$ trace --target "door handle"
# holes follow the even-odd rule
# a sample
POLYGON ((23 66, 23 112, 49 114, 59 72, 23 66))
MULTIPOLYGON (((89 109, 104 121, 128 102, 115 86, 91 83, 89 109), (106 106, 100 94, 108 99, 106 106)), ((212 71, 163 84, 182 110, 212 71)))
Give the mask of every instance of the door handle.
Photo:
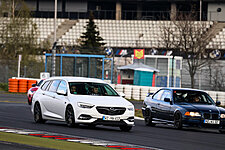
POLYGON ((159 105, 160 105, 160 103, 156 104, 159 105))
POLYGON ((45 93, 42 93, 42 95, 45 95, 45 93))

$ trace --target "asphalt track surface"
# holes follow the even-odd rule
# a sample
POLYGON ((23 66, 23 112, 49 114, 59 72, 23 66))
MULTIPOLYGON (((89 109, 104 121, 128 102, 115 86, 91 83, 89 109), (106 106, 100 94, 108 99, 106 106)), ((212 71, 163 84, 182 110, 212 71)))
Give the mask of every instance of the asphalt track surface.
POLYGON ((48 121, 44 124, 38 124, 34 123, 32 113, 31 115, 30 107, 27 103, 26 97, 25 95, 7 94, 0 94, 0 126, 5 126, 26 129, 30 129, 35 130, 44 131, 83 137, 93 138, 111 141, 138 145, 158 148, 171 150, 180 149, 184 150, 187 149, 196 150, 200 150, 225 149, 225 134, 221 134, 216 130, 185 129, 181 130, 177 130, 170 126, 162 125, 158 125, 155 127, 148 127, 144 125, 144 121, 140 120, 135 120, 135 127, 129 132, 122 132, 116 127, 97 126, 96 128, 90 128, 86 126, 82 126, 75 128, 68 128, 64 122, 60 122, 48 121))

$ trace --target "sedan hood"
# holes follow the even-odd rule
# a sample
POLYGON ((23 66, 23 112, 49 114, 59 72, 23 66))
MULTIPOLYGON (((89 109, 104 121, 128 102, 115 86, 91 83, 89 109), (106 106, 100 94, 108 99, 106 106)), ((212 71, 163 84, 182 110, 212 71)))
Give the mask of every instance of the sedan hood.
POLYGON ((71 102, 80 102, 92 104, 96 106, 101 106, 118 107, 123 107, 132 106, 134 105, 125 99, 121 97, 117 96, 99 96, 83 95, 71 95, 70 98, 71 102))
POLYGON ((213 105, 205 105, 193 104, 189 104, 187 105, 180 105, 181 107, 186 109, 187 111, 202 112, 208 112, 215 113, 219 113, 219 108, 218 110, 217 106, 213 105))

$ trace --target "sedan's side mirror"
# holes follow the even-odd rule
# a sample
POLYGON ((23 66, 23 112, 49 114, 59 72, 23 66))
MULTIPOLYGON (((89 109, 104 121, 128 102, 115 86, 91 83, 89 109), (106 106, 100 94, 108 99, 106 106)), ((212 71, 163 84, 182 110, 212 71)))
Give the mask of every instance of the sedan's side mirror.
POLYGON ((35 87, 36 85, 37 84, 32 84, 32 87, 35 87))
POLYGON ((119 93, 120 96, 124 98, 125 98, 125 94, 121 92, 122 93, 119 93))
POLYGON ((57 94, 60 95, 66 96, 67 94, 68 93, 64 90, 57 90, 57 94))
POLYGON ((216 106, 222 105, 221 104, 221 102, 220 101, 216 101, 216 106))

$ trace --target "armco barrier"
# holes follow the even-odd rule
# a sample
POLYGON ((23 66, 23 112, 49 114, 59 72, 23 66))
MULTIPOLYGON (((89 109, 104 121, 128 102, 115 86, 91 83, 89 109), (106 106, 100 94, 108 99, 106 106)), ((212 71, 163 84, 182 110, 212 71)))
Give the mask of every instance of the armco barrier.
POLYGON ((13 92, 17 93, 18 91, 18 79, 9 79, 8 82, 8 90, 9 92, 13 92))
MULTIPOLYGON (((116 89, 116 91, 120 93, 123 92, 125 94, 125 98, 130 99, 140 100, 144 100, 148 93, 154 93, 162 87, 155 87, 139 86, 132 85, 112 84, 112 87, 116 89)), ((204 91, 206 92, 212 97, 214 101, 220 101, 222 106, 223 104, 225 107, 225 92, 215 91, 204 91)))

